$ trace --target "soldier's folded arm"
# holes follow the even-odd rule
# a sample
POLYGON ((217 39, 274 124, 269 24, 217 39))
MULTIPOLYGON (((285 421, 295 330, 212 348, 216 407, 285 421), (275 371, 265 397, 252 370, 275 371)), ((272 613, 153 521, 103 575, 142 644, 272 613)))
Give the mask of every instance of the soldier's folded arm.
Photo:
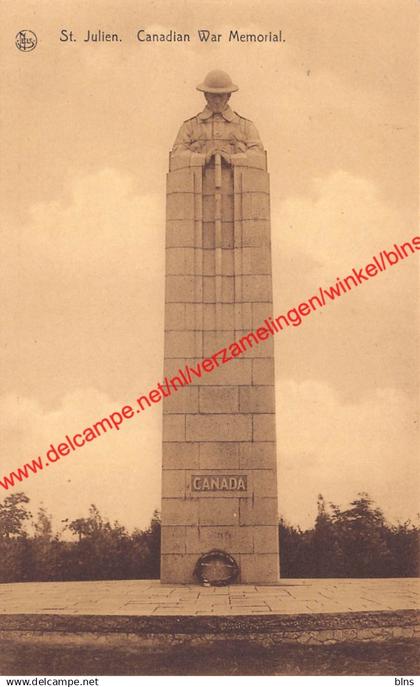
POLYGON ((241 152, 235 153, 231 155, 231 161, 233 165, 246 165, 248 160, 254 156, 258 157, 262 154, 265 155, 264 151, 264 147, 259 136, 257 129, 251 120, 246 120, 245 127, 244 148, 246 145, 246 150, 241 152))
POLYGON ((179 158, 189 166, 201 166, 205 164, 206 158, 205 154, 198 152, 194 150, 195 144, 192 134, 192 128, 190 122, 186 121, 181 127, 176 138, 172 151, 172 156, 179 158))

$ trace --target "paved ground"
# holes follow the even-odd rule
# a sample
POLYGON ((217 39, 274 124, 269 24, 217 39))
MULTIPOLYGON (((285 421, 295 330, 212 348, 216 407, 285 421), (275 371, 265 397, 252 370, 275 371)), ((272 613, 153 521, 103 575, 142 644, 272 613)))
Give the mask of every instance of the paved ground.
POLYGON ((275 586, 234 585, 226 588, 206 588, 198 586, 171 586, 148 580, 82 582, 0 584, 0 674, 13 675, 318 675, 386 675, 417 674, 420 630, 417 619, 419 580, 409 579, 357 580, 283 580, 275 586))
POLYGON ((135 616, 190 616, 289 615, 328 613, 338 614, 356 612, 393 611, 419 608, 420 581, 416 579, 379 579, 369 580, 347 579, 299 580, 285 579, 275 586, 232 585, 224 588, 192 586, 177 586, 163 585, 158 581, 145 580, 0 584, 0 614, 104 615, 135 616))

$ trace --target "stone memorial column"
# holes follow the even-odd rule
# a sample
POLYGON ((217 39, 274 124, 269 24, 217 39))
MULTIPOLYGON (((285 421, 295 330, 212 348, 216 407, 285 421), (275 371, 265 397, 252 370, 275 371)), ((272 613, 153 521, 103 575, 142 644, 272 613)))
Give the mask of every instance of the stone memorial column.
POLYGON ((260 143, 244 148, 249 143, 232 144, 231 128, 246 130, 248 120, 241 118, 230 110, 220 119, 215 112, 199 121, 197 139, 172 152, 167 182, 165 356, 164 375, 170 382, 171 394, 163 401, 163 430, 161 582, 194 584, 199 558, 215 549, 228 555, 209 566, 209 583, 217 581, 217 570, 231 560, 237 567, 236 582, 262 584, 278 582, 279 569, 273 338, 252 346, 252 330, 264 325, 264 319, 272 314, 272 276, 270 242, 269 178, 266 168, 266 156, 260 143), (189 382, 179 372, 188 364, 193 367, 244 336, 247 347, 242 355, 189 382))

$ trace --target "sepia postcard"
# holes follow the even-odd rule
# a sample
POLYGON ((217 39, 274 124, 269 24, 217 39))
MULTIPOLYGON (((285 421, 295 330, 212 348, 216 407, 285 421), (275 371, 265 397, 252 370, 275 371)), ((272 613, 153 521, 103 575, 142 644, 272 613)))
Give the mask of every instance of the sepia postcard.
POLYGON ((0 684, 121 685, 143 676, 268 676, 314 684, 327 676, 352 676, 356 684, 381 675, 385 685, 414 685, 419 666, 419 336, 418 3, 411 0, 2 0, 0 39, 1 326, 0 331, 0 684))

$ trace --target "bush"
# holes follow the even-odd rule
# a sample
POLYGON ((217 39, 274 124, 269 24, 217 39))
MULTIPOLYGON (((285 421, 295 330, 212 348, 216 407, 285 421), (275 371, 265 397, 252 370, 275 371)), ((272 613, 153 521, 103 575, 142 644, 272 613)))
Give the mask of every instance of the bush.
MULTIPOLYGON (((29 500, 23 493, 7 497, 0 506, 0 582, 130 579, 158 579, 160 574, 160 515, 154 511, 149 528, 142 530, 136 529, 131 535, 119 522, 110 523, 93 504, 90 508, 87 517, 68 522, 60 534, 53 535, 50 516, 41 508, 33 525, 33 535, 24 529, 33 518, 28 509, 29 500), (75 537, 72 542, 62 537, 65 531, 75 537)), ((318 514, 313 528, 303 531, 282 521, 279 525, 281 576, 291 578, 366 577, 413 577, 419 574, 419 529, 409 522, 392 526, 385 521, 382 511, 376 507, 367 494, 360 494, 345 511, 332 504, 326 504, 321 495, 318 500, 318 514)))

